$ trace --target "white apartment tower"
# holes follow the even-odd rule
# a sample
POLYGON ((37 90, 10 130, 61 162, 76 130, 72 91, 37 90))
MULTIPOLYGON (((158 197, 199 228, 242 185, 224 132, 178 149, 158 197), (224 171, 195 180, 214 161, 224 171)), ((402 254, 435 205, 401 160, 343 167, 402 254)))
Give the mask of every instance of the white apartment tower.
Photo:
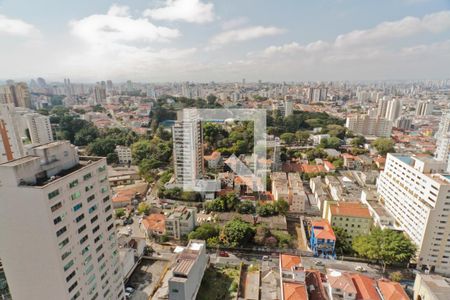
POLYGON ((449 173, 450 169, 450 162, 449 158, 450 152, 450 112, 442 115, 441 121, 439 125, 439 128, 435 136, 436 140, 437 140, 436 145, 435 158, 440 161, 444 163, 449 173))
POLYGON ((19 120, 15 116, 14 112, 15 108, 9 104, 0 104, 0 163, 8 161, 22 157, 24 155, 24 151, 22 142, 21 137, 19 120))
POLYGON ((198 117, 195 109, 185 109, 179 112, 178 119, 172 128, 173 138, 173 144, 174 166, 176 183, 188 187, 194 187, 197 181, 202 178, 204 173, 203 150, 202 124, 198 117))
POLYGON ((68 141, 60 141, 33 147, 28 151, 29 155, 0 165, 0 254, 12 296, 14 300, 45 299, 124 299, 122 273, 115 234, 111 196, 107 175, 105 158, 89 157, 79 157, 75 148, 68 141))
POLYGON ((32 144, 42 144, 49 143, 53 141, 53 137, 51 125, 49 117, 36 113, 25 114, 24 116, 30 135, 32 144))
POLYGON ((431 115, 433 111, 434 107, 433 102, 430 100, 426 100, 428 101, 420 101, 417 103, 416 112, 416 116, 422 116, 431 115))
POLYGON ((388 154, 384 171, 380 175, 377 190, 382 202, 387 210, 395 219, 398 226, 402 227, 404 231, 418 247, 418 268, 450 275, 450 175, 441 174, 443 163, 430 157, 421 157, 399 154, 388 154))
POLYGON ((393 124, 390 120, 380 117, 372 117, 368 115, 354 115, 356 116, 351 116, 347 118, 345 126, 350 130, 357 134, 364 135, 384 137, 389 137, 391 134, 393 124))
POLYGON ((393 122, 397 120, 400 116, 402 111, 402 105, 401 100, 395 98, 389 101, 388 101, 386 114, 385 117, 387 119, 393 122))

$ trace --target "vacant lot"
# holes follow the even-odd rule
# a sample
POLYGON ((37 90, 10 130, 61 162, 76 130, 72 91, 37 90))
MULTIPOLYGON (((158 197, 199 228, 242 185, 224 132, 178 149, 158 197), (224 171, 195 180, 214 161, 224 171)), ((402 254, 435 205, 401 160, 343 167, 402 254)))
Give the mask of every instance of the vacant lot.
POLYGON ((211 266, 206 270, 197 296, 197 300, 230 300, 235 298, 237 291, 239 279, 239 266, 235 266, 223 267, 215 265, 217 266, 211 266))

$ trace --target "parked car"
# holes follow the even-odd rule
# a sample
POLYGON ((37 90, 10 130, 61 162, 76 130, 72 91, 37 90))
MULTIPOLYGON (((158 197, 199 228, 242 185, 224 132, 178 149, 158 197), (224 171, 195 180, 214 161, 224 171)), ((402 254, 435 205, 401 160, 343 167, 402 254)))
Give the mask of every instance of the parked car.
POLYGON ((324 266, 324 263, 323 262, 319 260, 315 260, 314 263, 316 266, 324 266))
POLYGON ((358 266, 355 267, 355 271, 362 272, 366 272, 367 270, 363 267, 358 265, 358 266))
POLYGON ((225 251, 220 251, 219 254, 219 256, 224 257, 229 257, 229 254, 225 251))

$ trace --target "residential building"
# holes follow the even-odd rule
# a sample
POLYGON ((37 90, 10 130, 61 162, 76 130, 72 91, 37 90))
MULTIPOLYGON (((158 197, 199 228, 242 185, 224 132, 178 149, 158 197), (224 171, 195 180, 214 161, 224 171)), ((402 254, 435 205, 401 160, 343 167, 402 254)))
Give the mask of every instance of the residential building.
POLYGON ((424 101, 420 101, 417 103, 416 112, 416 116, 424 116, 431 115, 433 111, 434 107, 434 105, 432 101, 431 100, 428 100, 424 101))
POLYGON ((32 144, 38 145, 39 144, 44 144, 49 143, 53 141, 53 136, 52 129, 49 117, 42 115, 38 113, 30 113, 24 115, 31 140, 32 144))
POLYGON ((20 126, 18 118, 16 118, 15 113, 14 107, 9 104, 0 104, 0 163, 20 158, 24 155, 24 151, 23 144, 21 138, 20 126))
POLYGON ((93 93, 94 103, 95 105, 99 104, 107 102, 106 101, 106 87, 102 85, 98 84, 94 87, 94 95, 93 93))
POLYGON ((221 153, 217 151, 215 151, 211 153, 211 155, 204 156, 204 159, 206 163, 208 168, 213 169, 215 169, 221 166, 222 164, 222 160, 221 153))
POLYGON ((160 236, 165 234, 165 225, 166 215, 157 213, 159 214, 154 213, 156 214, 151 214, 148 216, 144 217, 142 221, 142 225, 148 238, 150 238, 153 236, 160 236))
POLYGON ((395 127, 398 129, 405 130, 410 130, 412 127, 412 118, 407 117, 405 116, 401 116, 395 121, 394 126, 395 127))
POLYGON ((357 115, 353 116, 347 117, 346 124, 345 126, 350 130, 356 134, 367 136, 389 137, 391 134, 393 122, 388 119, 381 117, 372 117, 368 115, 357 115))
POLYGON ((395 98, 388 101, 386 113, 385 118, 393 122, 397 120, 400 116, 402 111, 402 105, 401 100, 395 98))
POLYGON ((166 234, 171 237, 175 239, 179 239, 183 236, 187 236, 191 231, 193 231, 196 225, 196 209, 184 206, 178 206, 171 212, 166 216, 165 222, 165 226, 166 234))
POLYGON ((436 145, 435 158, 440 161, 444 163, 449 173, 450 169, 450 162, 449 158, 450 154, 450 113, 446 113, 442 115, 438 130, 435 136, 436 140, 436 145))
POLYGON ((304 190, 303 183, 298 173, 288 173, 288 179, 289 189, 288 196, 287 200, 290 206, 289 211, 295 213, 304 212, 306 203, 308 200, 307 196, 304 190))
POLYGON ((414 289, 414 295, 413 300, 448 300, 450 293, 450 279, 443 277, 439 275, 430 275, 419 273, 415 276, 414 289))
POLYGON ((169 285, 169 294, 168 296, 169 300, 178 300, 195 299, 199 289, 202 279, 204 273, 208 263, 208 257, 206 253, 206 245, 205 241, 199 240, 190 240, 187 246, 178 254, 175 265, 172 270, 172 276, 169 280, 168 287, 169 285))
POLYGON ((132 155, 131 148, 126 146, 118 145, 117 145, 115 149, 116 154, 117 153, 120 165, 121 164, 127 164, 131 163, 132 159, 132 155))
POLYGON ((387 211, 395 218, 397 223, 418 247, 418 259, 417 268, 424 269, 450 275, 450 225, 450 201, 448 200, 450 188, 450 176, 442 173, 443 163, 428 156, 414 156, 403 154, 388 154, 384 171, 380 174, 377 190, 380 200, 384 204, 387 211))
POLYGON ((305 283, 305 270, 302 264, 300 256, 285 254, 280 254, 279 264, 281 289, 281 300, 288 300, 292 299, 301 300, 307 300, 308 298, 307 289, 305 283))
POLYGON ((23 82, 15 83, 7 84, 6 86, 0 87, 0 104, 11 104, 16 107, 22 107, 31 108, 31 101, 29 89, 27 84, 23 82))
POLYGON ((94 157, 79 157, 75 147, 66 141, 59 141, 30 148, 27 156, 0 164, 0 206, 0 251, 4 268, 13 299, 17 300, 34 299, 123 299, 123 283, 115 232, 111 196, 107 179, 106 159, 94 157))
POLYGON ((394 282, 384 279, 380 279, 377 281, 378 291, 380 295, 383 300, 409 300, 410 298, 402 287, 399 282, 394 282))
POLYGON ((282 172, 274 172, 271 174, 272 186, 272 193, 274 197, 274 200, 277 201, 281 199, 283 199, 287 201, 289 198, 289 188, 286 173, 282 172))
POLYGON ((202 178, 204 173, 203 148, 202 125, 198 118, 194 109, 185 109, 178 114, 178 119, 172 129, 173 131, 173 143, 174 167, 176 183, 182 185, 187 188, 193 189, 195 186, 198 180, 202 178))
POLYGON ((313 220, 311 223, 310 238, 310 242, 311 248, 315 256, 330 257, 328 256, 334 257, 335 253, 335 249, 336 237, 333 230, 331 226, 327 220, 313 220))
POLYGON ((329 134, 317 134, 312 136, 313 145, 316 146, 320 144, 323 139, 327 139, 331 137, 330 136, 329 134))
POLYGON ((327 219, 330 224, 334 227, 339 227, 343 229, 352 238, 369 234, 373 221, 369 211, 366 206, 359 202, 349 202, 340 201, 328 203, 328 207, 324 207, 324 219, 327 219))

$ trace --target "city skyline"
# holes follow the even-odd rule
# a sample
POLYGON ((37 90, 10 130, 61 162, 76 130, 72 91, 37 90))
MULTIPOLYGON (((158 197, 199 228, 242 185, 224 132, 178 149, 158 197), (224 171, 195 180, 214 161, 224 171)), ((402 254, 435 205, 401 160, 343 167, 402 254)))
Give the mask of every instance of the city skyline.
POLYGON ((171 81, 239 81, 242 77, 254 82, 260 79, 264 81, 438 79, 450 77, 445 67, 450 63, 450 5, 449 1, 411 0, 379 1, 371 3, 347 0, 303 2, 289 1, 261 3, 256 1, 224 2, 200 0, 134 1, 110 1, 63 3, 47 0, 32 4, 22 1, 0 1, 0 34, 2 41, 0 60, 4 71, 0 72, 0 80, 14 79, 21 80, 41 76, 51 81, 69 77, 76 81, 93 82, 106 79, 162 82, 171 81))

